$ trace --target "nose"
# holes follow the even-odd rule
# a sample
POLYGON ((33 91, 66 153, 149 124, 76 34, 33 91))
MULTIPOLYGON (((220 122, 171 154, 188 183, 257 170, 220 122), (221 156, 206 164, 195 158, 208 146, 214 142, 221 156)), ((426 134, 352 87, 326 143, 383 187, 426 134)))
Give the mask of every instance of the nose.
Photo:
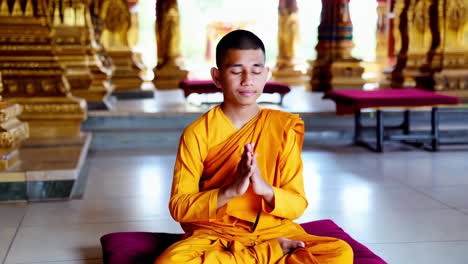
POLYGON ((241 85, 244 86, 252 86, 253 84, 253 76, 248 72, 244 71, 246 72, 243 72, 242 76, 241 85))

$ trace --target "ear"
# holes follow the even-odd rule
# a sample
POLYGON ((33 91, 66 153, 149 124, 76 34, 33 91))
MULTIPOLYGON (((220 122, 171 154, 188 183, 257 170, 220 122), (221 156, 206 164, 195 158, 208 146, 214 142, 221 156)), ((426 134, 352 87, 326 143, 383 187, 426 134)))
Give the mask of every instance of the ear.
POLYGON ((265 66, 264 71, 266 72, 264 73, 266 77, 266 81, 270 80, 271 78, 271 72, 269 67, 267 66, 265 66))
POLYGON ((217 68, 213 67, 212 67, 210 72, 211 74, 212 79, 214 83, 217 88, 222 89, 221 81, 220 77, 221 73, 220 72, 217 68))

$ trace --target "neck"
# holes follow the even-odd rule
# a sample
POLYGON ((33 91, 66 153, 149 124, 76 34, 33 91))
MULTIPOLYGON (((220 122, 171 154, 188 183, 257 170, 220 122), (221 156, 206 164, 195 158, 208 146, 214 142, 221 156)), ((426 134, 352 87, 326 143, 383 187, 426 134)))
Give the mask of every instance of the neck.
POLYGON ((222 109, 224 113, 234 125, 235 126, 239 129, 245 125, 247 123, 253 118, 256 116, 260 109, 258 105, 257 104, 245 106, 233 106, 227 105, 225 103, 221 104, 221 109, 222 109))

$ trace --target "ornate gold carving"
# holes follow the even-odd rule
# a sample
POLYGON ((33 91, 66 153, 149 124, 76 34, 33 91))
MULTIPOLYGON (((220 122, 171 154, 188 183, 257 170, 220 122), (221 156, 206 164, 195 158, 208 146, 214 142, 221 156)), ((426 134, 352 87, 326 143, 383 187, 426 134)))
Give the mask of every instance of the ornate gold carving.
POLYGON ((34 11, 33 10, 32 0, 27 0, 25 8, 25 12, 24 15, 27 16, 33 16, 34 11))
MULTIPOLYGON (((24 6, 19 5, 19 0, 14 2, 15 6, 8 17, 0 16, 0 65, 3 86, 2 95, 9 103, 18 103, 24 106, 24 111, 18 116, 22 121, 26 121, 30 124, 32 137, 53 137, 57 135, 71 137, 78 136, 81 121, 86 117, 85 101, 71 97, 69 84, 56 58, 52 40, 51 24, 49 24, 51 15, 45 11, 51 10, 48 5, 56 1, 36 0, 36 6, 31 5, 32 1, 26 1, 24 6), (35 17, 26 14, 35 13, 35 17), (48 133, 43 131, 54 131, 54 133, 48 133), (21 12, 21 16, 15 15, 21 12), (49 106, 39 106, 45 104, 49 106), (42 121, 47 118, 47 122, 42 121)), ((9 142, 10 135, 3 135, 4 142, 9 142)), ((8 124, 14 124, 9 120, 8 124)))
POLYGON ((278 15, 278 54, 275 67, 272 72, 272 76, 274 80, 287 83, 291 85, 302 85, 306 84, 309 78, 307 75, 307 66, 297 58, 297 52, 300 40, 299 24, 298 9, 296 0, 282 0, 279 2, 278 15))
MULTIPOLYGON (((18 159, 18 148, 23 140, 29 137, 29 128, 28 124, 21 122, 16 117, 21 114, 22 110, 21 106, 17 104, 14 104, 3 101, 0 98, 0 170, 6 169, 14 165, 18 159)), ((0 75, 0 88, 1 86, 1 73, 0 75)))
POLYGON ((71 103, 65 104, 67 103, 56 104, 52 103, 44 104, 31 103, 31 104, 26 103, 24 104, 23 105, 25 114, 36 113, 63 114, 65 113, 68 114, 72 113, 75 114, 81 114, 82 110, 80 105, 75 103, 71 103))
POLYGON ((451 30, 458 31, 463 26, 467 19, 467 6, 465 5, 463 0, 449 0, 451 1, 447 1, 448 7, 447 5, 447 10, 448 26, 451 30))
POLYGON ((364 84, 362 77, 364 70, 359 61, 351 55, 351 50, 354 45, 352 41, 353 26, 349 14, 349 1, 345 0, 333 1, 322 0, 321 20, 318 30, 318 44, 316 45, 317 57, 316 61, 310 61, 311 73, 311 84, 312 90, 321 91, 325 91, 336 88, 350 87, 361 88, 364 84))
MULTIPOLYGON (((98 105, 105 109, 105 97, 112 91, 113 87, 110 83, 110 77, 112 74, 112 64, 104 65, 110 61, 105 51, 99 42, 99 36, 95 35, 95 29, 92 22, 90 5, 84 0, 75 0, 67 1, 61 0, 61 5, 65 8, 59 9, 63 11, 63 19, 54 25, 53 29, 55 50, 60 64, 65 70, 65 74, 70 86, 70 90, 73 95, 83 98, 91 105, 98 105)), ((61 15, 59 11, 57 15, 61 15)))
POLYGON ((6 122, 7 121, 20 115, 22 111, 22 107, 18 104, 10 104, 4 101, 0 101, 0 123, 6 122))
POLYGON ((277 67, 280 69, 284 67, 292 67, 295 65, 294 61, 296 54, 298 44, 299 40, 299 28, 298 13, 290 13, 285 9, 282 10, 280 10, 279 18, 278 43, 278 50, 277 67))
POLYGON ((0 15, 3 16, 8 16, 10 14, 8 6, 7 0, 3 0, 2 2, 1 0, 0 9, 0 15))
POLYGON ((131 24, 131 16, 128 5, 127 0, 104 0, 100 12, 100 16, 103 22, 103 27, 102 42, 112 60, 115 67, 112 77, 112 82, 114 86, 114 92, 118 92, 121 90, 127 90, 139 91, 142 81, 139 76, 141 70, 133 59, 134 58, 128 44, 128 34, 131 24))
POLYGON ((188 73, 187 71, 181 69, 182 63, 182 59, 180 55, 180 22, 178 5, 177 0, 170 0, 164 1, 160 0, 156 2, 156 27, 157 57, 158 55, 157 65, 154 71, 155 77, 153 81, 156 88, 163 89, 168 89, 177 88, 180 80, 186 77, 188 73))
POLYGON ((415 26, 415 29, 421 33, 424 33, 426 30, 426 26, 428 18, 427 7, 428 9, 427 4, 425 0, 421 1, 417 1, 415 6, 414 13, 414 17, 413 22, 415 26))
POLYGON ((21 9, 21 5, 20 0, 15 0, 14 2, 12 14, 10 15, 15 16, 23 16, 23 10, 21 9))
POLYGON ((157 64, 158 69, 162 68, 166 65, 179 65, 176 61, 180 56, 180 30, 179 13, 177 0, 160 1, 162 0, 156 2, 156 30, 157 52, 158 59, 157 64))
POLYGON ((15 118, 6 123, 2 124, 0 130, 0 148, 4 149, 7 148, 17 148, 24 139, 28 138, 29 134, 29 128, 27 124, 19 121, 19 120, 15 118))
POLYGON ((126 0, 105 0, 103 3, 102 8, 100 12, 100 16, 103 22, 104 28, 102 42, 107 49, 114 48, 128 48, 128 41, 127 34, 131 24, 131 18, 130 14, 126 0))

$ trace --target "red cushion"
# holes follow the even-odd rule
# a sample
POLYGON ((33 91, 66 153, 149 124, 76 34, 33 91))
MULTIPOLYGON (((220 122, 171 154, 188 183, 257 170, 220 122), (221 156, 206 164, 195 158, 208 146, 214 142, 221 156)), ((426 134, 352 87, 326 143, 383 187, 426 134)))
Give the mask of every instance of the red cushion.
POLYGON ((331 220, 326 219, 324 220, 315 221, 302 224, 301 225, 307 233, 316 235, 321 236, 326 236, 338 238, 345 241, 352 247, 354 254, 354 264, 382 264, 386 262, 375 254, 369 249, 365 246, 355 240, 341 228, 337 225, 331 220))
POLYGON ((405 88, 403 89, 394 89, 374 90, 370 91, 364 90, 333 90, 326 93, 324 97, 335 101, 337 110, 337 114, 344 114, 353 113, 357 110, 365 108, 386 107, 409 107, 426 106, 447 105, 460 104, 460 101, 458 97, 439 94, 431 91, 413 88, 405 88))
MULTIPOLYGON (((117 232, 105 235, 101 237, 104 264, 152 264, 156 258, 168 247, 177 241, 181 238, 180 234, 157 233, 145 232, 117 232)), ((354 254, 354 264, 385 264, 386 262, 372 252, 366 247, 355 240, 345 232, 331 220, 320 220, 307 223, 301 224, 305 231, 314 235, 335 237, 344 240, 353 248, 354 254)))

